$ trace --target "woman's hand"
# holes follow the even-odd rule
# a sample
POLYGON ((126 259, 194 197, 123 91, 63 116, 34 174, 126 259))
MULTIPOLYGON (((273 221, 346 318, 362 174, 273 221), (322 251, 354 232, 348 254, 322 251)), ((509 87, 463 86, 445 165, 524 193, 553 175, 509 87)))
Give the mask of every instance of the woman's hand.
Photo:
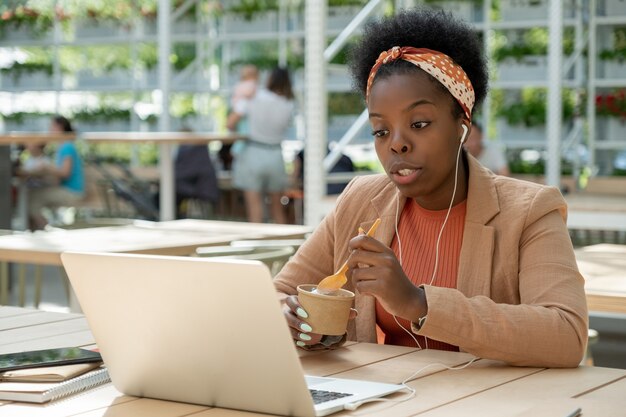
POLYGON ((413 284, 405 274, 397 258, 391 249, 375 239, 364 235, 360 235, 351 239, 349 246, 352 251, 348 261, 349 268, 347 276, 352 279, 354 287, 362 294, 368 294, 376 297, 386 311, 396 316, 414 322, 427 314, 427 305, 424 291, 413 284))
MULTIPOLYGON (((292 338, 296 341, 296 345, 307 350, 316 350, 332 348, 344 341, 345 337, 326 336, 312 332, 312 328, 306 321, 308 314, 302 307, 299 302, 297 296, 293 295, 286 298, 283 311, 291 332, 292 338)), ((357 315, 356 309, 351 309, 349 320, 353 320, 357 315)))

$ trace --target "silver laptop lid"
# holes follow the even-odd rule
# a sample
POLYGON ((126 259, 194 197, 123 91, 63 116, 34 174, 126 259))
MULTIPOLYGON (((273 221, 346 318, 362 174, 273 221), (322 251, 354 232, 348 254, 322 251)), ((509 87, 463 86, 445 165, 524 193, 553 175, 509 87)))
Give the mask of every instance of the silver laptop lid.
POLYGON ((283 316, 268 269, 260 262, 215 260, 198 258, 121 254, 72 253, 66 252, 60 256, 116 388, 125 394, 281 415, 310 416, 316 415, 297 354, 283 316))

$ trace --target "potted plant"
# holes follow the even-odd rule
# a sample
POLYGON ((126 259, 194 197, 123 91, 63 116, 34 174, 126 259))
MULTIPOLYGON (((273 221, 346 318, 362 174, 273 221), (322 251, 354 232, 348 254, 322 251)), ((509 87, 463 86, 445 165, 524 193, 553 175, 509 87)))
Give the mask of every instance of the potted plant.
POLYGON ((71 13, 75 18, 75 38, 96 37, 108 37, 115 36, 119 37, 127 35, 132 26, 133 19, 137 13, 131 2, 124 0, 109 0, 97 2, 77 2, 75 8, 71 9, 71 13))
POLYGON ((34 111, 32 112, 25 112, 3 113, 1 115, 4 122, 4 129, 6 132, 13 131, 46 131, 49 126, 51 118, 54 114, 45 112, 34 111))
MULTIPOLYGON (((531 88, 522 90, 520 99, 503 105, 496 112, 498 119, 497 125, 499 135, 504 142, 509 141, 513 142, 518 141, 545 142, 545 138, 546 134, 545 129, 547 113, 547 93, 546 89, 540 88, 531 88)), ((573 118, 575 111, 575 92, 568 90, 564 90, 562 98, 563 117, 564 129, 573 118)))
POLYGON ((0 38, 7 40, 23 40, 31 38, 38 38, 42 37, 53 27, 54 19, 54 13, 51 11, 46 11, 23 5, 13 6, 3 3, 0 7, 0 38))
POLYGON ((52 78, 53 70, 53 65, 49 62, 14 62, 11 66, 0 69, 2 76, 2 86, 6 88, 30 88, 37 89, 50 87, 53 82, 52 78))
POLYGON ((73 118, 76 122, 78 128, 82 131, 128 131, 130 127, 131 110, 127 108, 121 108, 108 105, 104 105, 94 108, 84 108, 74 112, 73 118))
POLYGON ((468 22, 481 22, 484 20, 483 13, 483 0, 425 0, 425 2, 428 6, 450 12, 456 17, 468 22))
POLYGON ((623 141, 626 137, 626 89, 619 89, 614 91, 596 95, 596 115, 599 116, 597 125, 598 127, 597 131, 600 139, 616 141, 620 140, 623 141))
POLYGON ((617 79, 622 79, 626 78, 626 27, 618 27, 613 30, 613 47, 604 49, 599 54, 599 58, 602 63, 602 74, 604 78, 617 79))
POLYGON ((272 32, 278 30, 278 12, 279 4, 278 0, 240 0, 237 2, 230 2, 224 8, 224 14, 221 21, 224 31, 228 33, 244 33, 267 32, 272 32))
MULTIPOLYGON (((533 81, 546 79, 547 73, 548 31, 544 28, 534 28, 521 32, 496 32, 495 45, 493 56, 494 61, 498 63, 497 72, 497 80, 502 81, 533 81)), ((572 29, 567 28, 563 40, 563 52, 565 56, 572 53, 574 49, 572 29)), ((567 74, 568 79, 573 77, 573 70, 567 74)))
MULTIPOLYGON (((539 20, 547 21, 549 13, 550 0, 500 0, 499 5, 499 10, 502 20, 511 21, 516 21, 539 20)), ((576 8, 576 0, 563 0, 563 4, 562 9, 564 18, 573 18, 576 8)))

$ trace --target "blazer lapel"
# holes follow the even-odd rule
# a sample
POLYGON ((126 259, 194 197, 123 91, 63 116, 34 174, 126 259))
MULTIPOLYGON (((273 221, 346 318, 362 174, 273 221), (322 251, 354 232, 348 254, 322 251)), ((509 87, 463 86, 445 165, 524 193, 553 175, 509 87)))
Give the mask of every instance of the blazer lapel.
MULTIPOLYGON (((381 222, 374 237, 389 247, 395 234, 395 229, 407 197, 402 196, 393 183, 389 182, 389 184, 375 197, 370 201, 381 220, 381 222)), ((372 219, 361 224, 361 228, 367 232, 376 219, 372 219)))
POLYGON ((469 180, 466 215, 463 241, 460 255, 459 268, 457 279, 457 289, 469 297, 480 295, 490 296, 492 267, 495 241, 495 232, 493 227, 485 225, 500 211, 499 206, 496 187, 493 181, 493 174, 480 165, 476 159, 467 154, 469 169, 469 180))

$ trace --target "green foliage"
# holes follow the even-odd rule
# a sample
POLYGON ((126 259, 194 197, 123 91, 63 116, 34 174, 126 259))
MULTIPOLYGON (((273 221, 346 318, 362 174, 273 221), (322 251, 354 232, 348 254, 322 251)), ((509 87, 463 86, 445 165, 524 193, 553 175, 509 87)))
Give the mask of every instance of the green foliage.
MULTIPOLYGON (((509 32, 496 32, 495 41, 495 49, 493 54, 493 58, 496 62, 500 62, 508 58, 512 58, 517 61, 528 55, 545 55, 548 51, 548 44, 549 36, 546 28, 534 28, 524 31, 520 37, 519 32, 517 38, 509 32), (511 38, 507 37, 508 33, 511 38)), ((567 28, 563 37, 563 53, 567 55, 571 54, 574 49, 574 35, 571 28, 567 28)))
POLYGON ((12 66, 3 68, 0 69, 0 73, 4 76, 9 74, 13 79, 15 81, 19 80, 23 74, 30 74, 40 72, 42 72, 49 76, 53 75, 53 68, 52 64, 48 63, 28 62, 21 63, 15 62, 12 66))
MULTIPOLYGON (((541 158, 535 161, 523 160, 520 156, 520 152, 508 157, 508 162, 509 168, 512 174, 545 175, 545 160, 541 158)), ((573 169, 571 162, 561 158, 561 175, 567 176, 572 175, 573 169)))
POLYGON ((170 61, 174 69, 180 71, 185 68, 195 60, 196 56, 196 47, 194 43, 177 43, 173 45, 173 52, 170 57, 170 61))
POLYGON ((612 61, 617 61, 622 62, 626 61, 626 27, 619 27, 614 29, 613 34, 614 41, 614 45, 613 49, 605 49, 600 52, 599 57, 601 60, 612 61))
POLYGON ((365 104, 363 99, 359 93, 345 92, 329 92, 328 97, 328 113, 329 117, 340 115, 358 115, 364 110, 365 104))
POLYGON ((2 114, 3 121, 10 121, 14 122, 18 124, 24 124, 28 118, 50 118, 54 115, 52 113, 42 112, 17 112, 10 114, 2 114))
POLYGON ((272 10, 278 10, 278 0, 241 0, 238 4, 232 6, 225 11, 229 12, 229 13, 242 15, 244 19, 250 21, 254 19, 255 15, 272 10))
MULTIPOLYGON (((522 90, 520 100, 508 105, 502 105, 498 111, 497 116, 505 119, 509 125, 523 125, 529 127, 545 125, 546 121, 547 105, 547 90, 544 88, 528 88, 522 90)), ((562 116, 564 120, 568 120, 573 117, 575 110, 575 93, 570 90, 563 90, 562 97, 562 102, 563 112, 562 116)))
POLYGON ((108 122, 121 120, 124 121, 129 121, 131 116, 131 110, 113 107, 108 107, 104 106, 99 108, 89 109, 84 109, 74 112, 73 118, 77 121, 87 122, 102 121, 108 122))
POLYGON ((53 26, 55 17, 53 4, 51 0, 43 1, 21 1, 10 0, 3 1, 0 7, 0 38, 8 31, 19 29, 23 27, 29 28, 34 37, 41 37, 49 31, 53 26))

